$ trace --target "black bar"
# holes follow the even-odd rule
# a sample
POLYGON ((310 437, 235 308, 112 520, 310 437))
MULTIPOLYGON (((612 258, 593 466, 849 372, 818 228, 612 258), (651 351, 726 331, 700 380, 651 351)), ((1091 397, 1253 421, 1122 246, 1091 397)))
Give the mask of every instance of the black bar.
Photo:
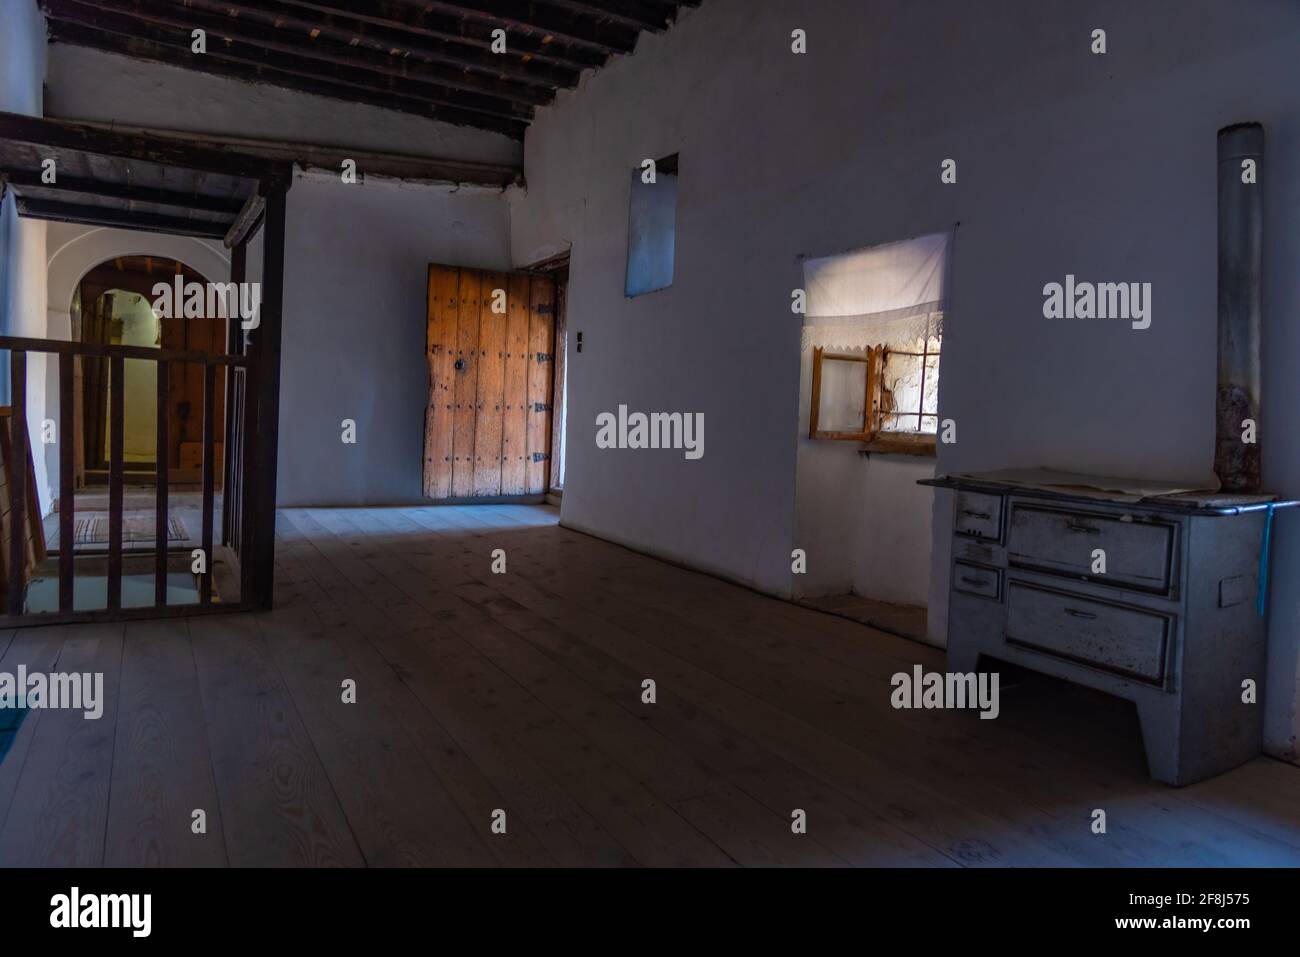
POLYGON ((25 608, 25 511, 27 487, 26 414, 26 352, 14 349, 11 353, 11 427, 9 487, 10 505, 10 558, 7 611, 21 613, 25 608))
POLYGON ((215 470, 214 452, 215 448, 215 399, 216 366, 204 365, 203 395, 202 537, 202 546, 205 569, 200 585, 200 600, 203 605, 211 604, 214 557, 213 552, 214 488, 215 470))
POLYGON ((156 467, 155 558, 155 605, 163 608, 167 603, 167 591, 169 524, 169 377, 170 365, 164 360, 157 363, 157 396, 156 400, 157 418, 156 467))
POLYGON ((59 499, 59 607, 61 612, 72 611, 74 603, 74 509, 75 487, 74 446, 76 438, 74 420, 74 371, 75 356, 67 353, 59 355, 59 414, 58 437, 60 488, 59 499))
MULTIPOLYGON (((225 398, 224 407, 225 423, 223 444, 225 453, 223 479, 222 528, 221 542, 231 547, 234 535, 234 518, 231 490, 237 480, 234 436, 238 427, 235 417, 237 413, 234 397, 236 388, 236 376, 235 367, 227 365, 225 376, 225 398)), ((240 309, 235 309, 235 314, 227 319, 226 352, 233 355, 243 353, 244 337, 240 309)), ((231 250, 231 281, 239 287, 246 281, 247 265, 247 241, 236 243, 231 250)))
POLYGON ((287 185, 276 183, 266 187, 267 205, 264 225, 261 322, 253 337, 256 396, 256 425, 246 433, 247 450, 257 447, 252 459, 256 470, 256 482, 244 486, 246 517, 244 531, 252 529, 254 537, 243 542, 248 562, 252 564, 254 592, 240 596, 264 609, 272 607, 274 576, 274 539, 276 514, 278 435, 284 258, 287 185))
POLYGON ((110 358, 110 479, 109 502, 109 541, 107 595, 107 609, 112 610, 120 609, 122 585, 123 487, 124 375, 124 360, 120 355, 110 358))
POLYGON ((240 601, 252 604, 255 600, 256 501, 259 493, 257 468, 258 462, 257 420, 259 396, 256 366, 251 366, 244 370, 242 418, 240 433, 240 460, 239 515, 240 601))

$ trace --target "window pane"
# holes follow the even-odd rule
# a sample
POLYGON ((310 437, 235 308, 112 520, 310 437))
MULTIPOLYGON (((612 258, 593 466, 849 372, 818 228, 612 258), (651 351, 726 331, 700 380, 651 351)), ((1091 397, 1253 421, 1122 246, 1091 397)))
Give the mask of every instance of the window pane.
POLYGON ((909 344, 892 347, 900 351, 887 351, 882 371, 883 389, 888 397, 884 404, 890 411, 882 415, 881 429, 885 431, 934 434, 937 430, 937 406, 939 375, 939 339, 933 338, 927 343, 921 339, 909 344))
POLYGON ((867 366, 865 362, 840 360, 823 356, 821 368, 821 404, 819 410, 818 427, 819 431, 859 433, 865 431, 865 405, 867 366))
POLYGON ((641 167, 632 171, 631 184, 625 295, 631 297, 669 287, 673 283, 675 251, 675 217, 678 180, 675 155, 658 161, 654 183, 643 183, 641 167))

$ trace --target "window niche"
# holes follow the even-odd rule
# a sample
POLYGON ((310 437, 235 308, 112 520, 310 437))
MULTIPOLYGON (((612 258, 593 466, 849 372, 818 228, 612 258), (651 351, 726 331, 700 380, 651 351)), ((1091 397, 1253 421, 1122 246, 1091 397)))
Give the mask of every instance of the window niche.
POLYGON ((631 298, 670 287, 674 278, 675 254, 675 228, 678 182, 678 153, 654 161, 652 168, 648 162, 633 170, 631 178, 625 296, 631 298))
POLYGON ((938 402, 945 305, 945 276, 952 232, 942 232, 803 261, 806 301, 802 349, 813 349, 809 438, 863 442, 865 451, 934 456, 939 423, 938 402))

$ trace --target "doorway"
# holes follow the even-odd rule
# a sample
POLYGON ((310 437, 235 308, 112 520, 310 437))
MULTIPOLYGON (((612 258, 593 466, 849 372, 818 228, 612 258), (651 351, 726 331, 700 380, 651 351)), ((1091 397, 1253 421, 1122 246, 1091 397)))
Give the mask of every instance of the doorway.
POLYGON ((426 413, 423 473, 424 496, 435 501, 534 498, 546 493, 551 477, 554 389, 556 374, 556 282, 553 276, 532 272, 498 272, 435 264, 428 267, 427 354, 431 378, 426 413))
MULTIPOLYGON (((196 283, 206 288, 208 281, 201 273, 176 260, 145 256, 121 256, 101 264, 86 274, 79 284, 72 308, 72 339, 99 345, 127 345, 220 355, 226 351, 226 320, 218 316, 158 317, 152 308, 156 283, 196 283)), ((79 438, 75 466, 77 488, 104 485, 108 482, 108 452, 111 439, 108 403, 110 376, 108 359, 77 359, 74 381, 76 409, 74 417, 79 438)), ((203 368, 195 363, 175 363, 170 370, 166 400, 169 482, 182 485, 199 483, 202 461, 203 368)), ((130 484, 151 485, 156 479, 158 403, 156 362, 127 359, 125 365, 124 471, 130 484)), ((223 444, 219 435, 214 445, 218 484, 222 474, 223 444)), ((217 389, 215 413, 218 421, 224 420, 224 392, 217 389)))
MULTIPOLYGON (((167 502, 165 521, 167 604, 198 604, 200 582, 191 571, 191 551, 204 545, 203 464, 204 366, 201 362, 167 361, 163 390, 159 386, 161 362, 143 358, 121 359, 122 395, 120 418, 122 461, 122 607, 146 606, 155 598, 159 474, 166 474, 167 502), (159 468, 159 432, 164 432, 165 468, 159 468)), ((174 258, 121 255, 90 269, 76 286, 70 311, 72 340, 91 346, 126 347, 172 353, 224 355, 227 319, 206 314, 162 317, 154 309, 156 284, 208 287, 207 277, 174 258)), ((74 609, 105 608, 111 531, 110 460, 115 419, 111 399, 114 363, 106 354, 79 354, 73 359, 72 406, 73 483, 60 489, 53 511, 42 520, 46 549, 53 556, 60 552, 60 514, 73 512, 73 552, 78 561, 74 584, 74 609)), ((59 606, 58 576, 49 568, 33 576, 26 595, 28 612, 51 611, 59 606)), ((214 514, 221 513, 223 432, 214 435, 214 514)), ((218 548, 210 563, 217 578, 228 577, 229 564, 224 548, 218 548)), ((225 391, 218 384, 212 395, 214 422, 224 422, 225 391)), ((229 582, 223 582, 222 592, 235 593, 229 582)))

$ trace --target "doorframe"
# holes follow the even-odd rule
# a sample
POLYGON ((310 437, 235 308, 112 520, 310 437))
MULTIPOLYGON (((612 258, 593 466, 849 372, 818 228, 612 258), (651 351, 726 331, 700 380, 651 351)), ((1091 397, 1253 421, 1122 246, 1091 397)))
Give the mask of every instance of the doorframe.
POLYGON ((568 346, 567 335, 567 310, 571 249, 557 255, 549 257, 524 268, 524 271, 547 276, 554 280, 556 289, 554 330, 555 354, 552 383, 551 458, 546 491, 548 496, 562 497, 565 452, 563 438, 565 434, 566 404, 566 379, 568 346))

